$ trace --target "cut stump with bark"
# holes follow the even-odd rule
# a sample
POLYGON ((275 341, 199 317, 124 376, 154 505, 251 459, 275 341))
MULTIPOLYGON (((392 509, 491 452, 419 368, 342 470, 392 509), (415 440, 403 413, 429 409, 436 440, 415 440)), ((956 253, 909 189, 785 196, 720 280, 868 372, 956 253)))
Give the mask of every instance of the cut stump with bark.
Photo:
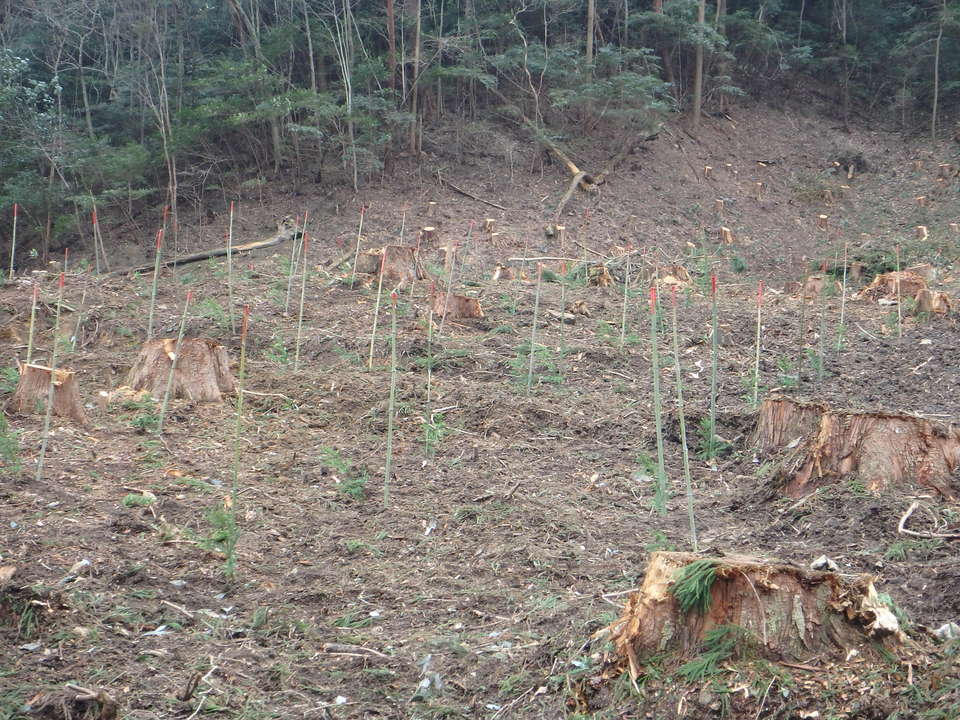
POLYGON ((944 315, 950 312, 951 306, 951 302, 949 297, 946 293, 927 289, 922 289, 915 295, 915 312, 918 314, 923 313, 944 315))
POLYGON ((960 429, 912 415, 884 412, 862 412, 831 408, 824 403, 805 403, 779 396, 764 399, 759 412, 755 441, 763 454, 787 449, 791 452, 781 462, 777 475, 783 482, 783 493, 791 497, 800 497, 823 485, 843 480, 859 480, 867 491, 877 493, 900 486, 920 486, 930 489, 951 500, 959 494, 951 476, 960 464, 960 429))
MULTIPOLYGON (((170 391, 172 398, 184 398, 198 402, 221 402, 223 393, 232 393, 235 389, 235 381, 230 368, 230 361, 225 348, 214 340, 207 338, 184 338, 181 344, 170 391)), ((128 375, 126 383, 132 390, 147 390, 155 398, 162 398, 166 390, 171 365, 176 354, 177 338, 158 338, 146 342, 128 375)))
POLYGON ((69 418, 79 424, 86 424, 87 420, 83 407, 75 374, 72 370, 59 368, 54 371, 49 367, 33 364, 23 364, 20 369, 19 381, 16 389, 6 406, 6 411, 12 414, 43 414, 46 410, 50 387, 51 373, 53 373, 53 402, 51 411, 53 415, 69 418))
POLYGON ((400 287, 406 287, 419 279, 424 279, 426 275, 421 264, 415 247, 408 246, 388 245, 382 251, 382 265, 380 270, 385 281, 395 283, 400 287))
POLYGON ((728 629, 731 641, 728 657, 757 656, 770 660, 799 662, 813 655, 844 659, 852 649, 868 654, 876 641, 894 649, 905 639, 895 615, 879 600, 870 575, 848 576, 743 556, 706 558, 689 552, 652 552, 641 588, 629 596, 620 619, 602 632, 614 647, 612 661, 628 671, 634 680, 642 674, 646 659, 669 652, 688 658, 700 653, 711 631, 728 629))
POLYGON ((479 299, 451 293, 447 295, 445 291, 436 291, 430 298, 433 312, 436 317, 441 317, 445 315, 449 319, 483 318, 484 316, 479 299))
POLYGON ((890 272, 877 275, 869 286, 860 292, 859 297, 874 300, 885 299, 894 300, 898 298, 915 297, 919 291, 927 288, 927 284, 922 275, 911 270, 906 270, 898 272, 890 272))

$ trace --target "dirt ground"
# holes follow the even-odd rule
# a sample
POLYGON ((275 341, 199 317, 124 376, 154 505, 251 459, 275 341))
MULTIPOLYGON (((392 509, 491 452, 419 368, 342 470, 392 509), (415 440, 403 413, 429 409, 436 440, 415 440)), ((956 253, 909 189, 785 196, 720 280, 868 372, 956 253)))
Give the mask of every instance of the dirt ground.
MULTIPOLYGON (((898 522, 914 500, 922 505, 910 527, 935 534, 958 529, 960 505, 911 482, 874 496, 855 478, 824 487, 800 506, 782 494, 776 472, 783 457, 756 453, 752 388, 758 281, 765 281, 758 395, 774 392, 845 408, 902 411, 948 423, 959 414, 957 315, 917 317, 904 302, 899 333, 897 307, 854 297, 865 280, 848 284, 839 351, 841 293, 833 286, 804 306, 791 284, 826 262, 832 270, 845 250, 873 270, 891 268, 898 243, 904 265, 927 260, 938 267, 936 287, 957 296, 957 179, 936 182, 939 162, 956 162, 950 148, 928 149, 875 130, 845 136, 817 117, 751 109, 740 118, 714 120, 698 143, 676 124, 632 155, 594 196, 576 195, 566 210, 563 241, 542 231, 568 182, 561 169, 519 152, 508 179, 488 137, 461 138, 460 155, 434 155, 357 197, 276 186, 240 204, 238 243, 272 235, 275 219, 309 210, 311 244, 299 359, 296 363, 298 278, 286 313, 290 243, 235 260, 234 308, 228 306, 226 260, 216 259, 161 272, 156 321, 160 335, 176 336, 186 290, 195 293, 186 333, 223 342, 238 369, 240 338, 230 325, 245 304, 251 312, 240 441, 235 445, 236 405, 172 401, 161 439, 152 431, 159 403, 118 392, 146 334, 150 276, 98 278, 73 260, 67 274, 59 360, 77 371, 90 423, 52 423, 42 479, 35 476, 44 417, 10 416, 23 468, 6 465, 0 489, 0 567, 16 568, 0 586, 0 718, 22 718, 39 693, 73 684, 107 691, 124 718, 397 718, 720 717, 721 711, 692 703, 667 710, 634 695, 614 695, 603 708, 581 706, 576 688, 601 662, 590 636, 615 620, 627 592, 637 587, 651 549, 689 549, 675 380, 669 332, 660 339, 670 497, 663 517, 652 509, 655 448, 647 292, 652 272, 682 264, 692 276, 677 292, 680 357, 700 549, 780 558, 805 565, 825 553, 846 573, 869 573, 918 628, 960 621, 960 570, 955 541, 898 535, 898 522), (360 203, 366 205, 363 249, 394 242, 415 243, 415 229, 434 224, 440 237, 420 249, 428 273, 443 273, 443 245, 460 242, 457 291, 481 300, 484 318, 447 321, 428 337, 427 280, 401 290, 397 310, 397 390, 391 478, 384 483, 390 379, 389 302, 384 300, 368 369, 377 284, 349 285, 349 268, 330 266, 354 247, 360 203), (708 412, 710 377, 709 272, 718 272, 721 337, 717 431, 731 447, 718 459, 703 460, 698 428, 708 412), (537 304, 534 263, 509 258, 568 257, 568 269, 606 261, 621 282, 626 263, 614 255, 634 251, 625 314, 623 282, 601 289, 580 280, 544 283, 537 304), (869 167, 850 178, 832 162, 851 150, 862 153, 869 167), (468 192, 509 209, 501 211, 440 186, 431 167, 468 192), (528 280, 490 281, 496 262, 526 270, 528 280), (563 301, 581 302, 590 315, 559 323, 563 301), (232 520, 239 531, 232 579, 226 566, 232 520), (536 306, 536 356, 530 393, 525 389, 536 306), (468 226, 487 217, 497 218, 495 238, 468 226), (432 432, 425 426, 430 351, 432 432), (717 245, 720 224, 733 230, 733 245, 717 245), (240 457, 236 497, 231 501, 235 451, 240 457), (914 241, 915 226, 929 227, 927 242, 914 241)), ((35 355, 46 362, 54 339, 57 273, 32 272, 0 289, 0 401, 15 386, 15 357, 23 361, 33 285, 42 289, 35 355)), ((924 713, 949 704, 911 693, 913 665, 885 675, 897 699, 887 712, 867 711, 792 672, 825 717, 956 717, 924 713)), ((183 250, 217 246, 227 223, 222 211, 206 229, 185 222, 179 242, 183 250)), ((736 717, 790 717, 788 696, 766 696, 736 717)), ((610 150, 573 144, 584 166, 603 165, 610 150)), ((670 295, 663 296, 664 328, 670 330, 670 295)))

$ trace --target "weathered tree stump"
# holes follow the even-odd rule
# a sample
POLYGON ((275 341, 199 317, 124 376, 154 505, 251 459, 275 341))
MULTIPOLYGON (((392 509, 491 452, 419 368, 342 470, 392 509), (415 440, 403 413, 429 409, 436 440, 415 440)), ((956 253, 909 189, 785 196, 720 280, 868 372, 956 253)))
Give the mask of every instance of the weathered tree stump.
POLYGON ((54 371, 49 367, 33 364, 23 364, 20 369, 19 381, 16 389, 6 406, 6 411, 15 414, 41 414, 45 412, 50 389, 51 373, 53 373, 53 402, 51 411, 53 415, 68 418, 80 424, 86 424, 87 420, 81 399, 75 373, 68 369, 59 368, 54 371))
POLYGON ((755 441, 763 454, 789 449, 776 476, 783 481, 783 493, 792 497, 799 497, 823 485, 847 479, 857 479, 870 492, 878 493, 893 487, 919 485, 934 490, 950 500, 958 495, 951 476, 960 463, 960 429, 910 415, 886 412, 861 412, 831 408, 824 403, 802 403, 779 395, 764 399, 759 412, 755 441))
POLYGON ((435 241, 437 238, 437 232, 436 227, 432 226, 425 226, 420 230, 421 236, 421 241, 424 243, 429 243, 435 241))
POLYGON ((759 656, 771 660, 796 662, 815 654, 844 659, 852 648, 868 654, 877 640, 895 648, 904 638, 895 615, 878 599, 871 575, 847 576, 742 556, 703 558, 692 553, 652 552, 641 588, 629 596, 620 619, 607 628, 614 650, 614 662, 627 669, 635 680, 642 673, 645 658, 670 653, 688 657, 699 653, 710 631, 730 629, 727 657, 759 656))
POLYGON ((949 297, 946 293, 927 289, 922 289, 915 295, 915 313, 920 313, 944 315, 950 312, 951 306, 951 302, 949 297))
POLYGON ((733 235, 731 229, 727 227, 720 227, 718 237, 720 243, 724 245, 732 245, 734 241, 733 235))
POLYGON ((516 277, 513 268, 498 263, 495 268, 491 280, 495 282, 502 280, 512 280, 516 277))
POLYGON ((369 250, 357 255, 356 270, 357 273, 372 274, 378 273, 382 259, 382 250, 369 250))
MULTIPOLYGON (((235 381, 230 369, 230 361, 225 348, 214 340, 207 338, 183 338, 177 360, 171 387, 171 398, 185 398, 199 402, 221 402, 223 393, 234 392, 235 381)), ((133 391, 147 389, 154 398, 161 398, 165 393, 171 366, 177 345, 177 338, 152 339, 144 344, 137 360, 129 372, 126 383, 133 391)))
POLYGON ((873 300, 886 299, 895 300, 899 297, 915 297, 918 292, 927 288, 927 283, 919 273, 908 270, 897 272, 890 272, 877 275, 869 286, 860 292, 860 297, 873 300))
POLYGON ((609 287, 614 283, 613 278, 608 269, 605 265, 591 265, 587 268, 588 280, 589 285, 599 287, 609 287))
POLYGON ((451 293, 447 295, 446 291, 435 291, 430 296, 431 305, 436 318, 445 316, 449 319, 483 318, 484 316, 479 299, 451 293))
POLYGON ((485 218, 483 222, 483 230, 488 234, 493 234, 496 223, 496 218, 485 218))
POLYGON ((928 230, 927 226, 921 225, 916 226, 915 233, 916 239, 920 241, 926 241, 929 237, 928 230))
POLYGON ((828 216, 824 214, 820 214, 817 218, 817 227, 822 230, 828 230, 828 216))
POLYGON ((379 269, 385 281, 396 283, 400 287, 405 287, 426 276, 415 248, 410 246, 387 245, 382 252, 382 264, 379 269))

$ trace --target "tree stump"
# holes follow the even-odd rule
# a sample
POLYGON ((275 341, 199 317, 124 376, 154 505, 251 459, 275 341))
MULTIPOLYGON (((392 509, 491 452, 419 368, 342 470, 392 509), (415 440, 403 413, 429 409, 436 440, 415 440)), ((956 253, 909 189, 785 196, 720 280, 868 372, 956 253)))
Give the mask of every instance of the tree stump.
POLYGON ((720 243, 724 245, 733 245, 733 239, 732 230, 727 227, 719 227, 719 234, 718 238, 720 243))
POLYGON ((514 270, 510 267, 498 263, 495 268, 494 272, 491 279, 494 283, 501 280, 513 280, 515 276, 514 270))
POLYGON ((432 242, 437 239, 437 234, 436 227, 432 226, 426 226, 421 229, 421 242, 426 243, 432 242))
POLYGON ((920 241, 926 241, 928 238, 928 230, 927 226, 921 225, 916 226, 915 235, 916 233, 916 239, 920 241))
POLYGON ((484 314, 480 305, 479 299, 451 293, 447 295, 445 291, 436 291, 431 294, 430 299, 434 315, 438 317, 446 316, 450 319, 483 318, 484 314))
POLYGON ((915 313, 919 313, 946 315, 951 310, 951 302, 949 297, 946 293, 927 289, 922 289, 915 295, 915 313))
POLYGON ((706 558, 688 552, 652 552, 641 588, 629 596, 620 619, 607 628, 608 639, 613 645, 614 660, 635 679, 643 673, 644 659, 670 652, 687 658, 699 653, 712 632, 727 630, 731 641, 721 662, 748 655, 776 661, 787 660, 798 662, 813 655, 826 655, 842 661, 853 648, 872 657, 876 640, 894 648, 905 639, 894 614, 879 600, 870 575, 849 576, 807 569, 784 563, 741 556, 706 558), (699 581, 691 582, 695 573, 699 581))
POLYGON ((713 167, 708 165, 707 164, 704 168, 703 174, 705 179, 709 179, 712 175, 713 167))
POLYGON ((822 230, 828 230, 828 216, 824 214, 820 214, 817 218, 817 227, 822 230))
POLYGON ((415 247, 390 245, 383 248, 381 270, 384 280, 396 283, 400 287, 405 287, 417 280, 426 278, 415 247))
POLYGON ((87 421, 74 372, 68 369, 59 368, 54 371, 49 367, 33 364, 23 364, 20 369, 19 381, 16 389, 6 406, 6 411, 15 414, 41 414, 45 412, 50 389, 51 373, 53 373, 53 403, 51 411, 53 415, 68 418, 84 426, 87 421))
MULTIPOLYGON (((234 392, 235 381, 230 369, 230 361, 225 348, 214 340, 207 338, 183 338, 171 386, 171 398, 185 398, 198 402, 221 402, 223 393, 234 392)), ((174 358, 177 338, 157 338, 144 343, 139 356, 129 373, 126 384, 135 391, 146 389, 155 398, 162 398, 166 390, 171 365, 174 358)))
POLYGON ((925 196, 918 196, 914 199, 918 207, 928 207, 929 205, 928 198, 925 196))
POLYGON ((369 250, 357 255, 356 273, 373 274, 379 272, 382 256, 382 250, 369 250))
POLYGON ((483 222, 483 229, 486 233, 490 234, 494 232, 496 222, 496 218, 485 218, 483 222))
POLYGON ((862 412, 831 408, 824 403, 804 403, 780 396, 765 398, 760 408, 754 440, 763 454, 789 449, 776 476, 783 484, 783 493, 791 497, 799 497, 823 485, 848 479, 860 480, 866 490, 876 493, 901 485, 919 485, 932 490, 951 500, 958 496, 952 475, 960 463, 960 429, 910 415, 886 412, 862 412))
POLYGON ((723 199, 716 199, 714 205, 714 211, 718 218, 719 219, 723 219, 724 207, 725 204, 723 199))
POLYGON ((885 299, 892 300, 905 297, 915 297, 918 292, 927 288, 926 282, 921 275, 910 270, 896 272, 890 272, 877 275, 869 286, 860 292, 860 297, 873 300, 885 299))

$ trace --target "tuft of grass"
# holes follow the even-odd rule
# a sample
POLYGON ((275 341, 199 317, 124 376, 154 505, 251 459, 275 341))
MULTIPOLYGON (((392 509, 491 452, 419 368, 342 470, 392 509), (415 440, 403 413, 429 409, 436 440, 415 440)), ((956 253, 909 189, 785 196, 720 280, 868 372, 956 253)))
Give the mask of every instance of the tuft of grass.
POLYGON ((678 570, 669 588, 669 592, 677 599, 680 608, 683 614, 696 609, 701 615, 709 609, 711 601, 711 590, 716 577, 717 564, 716 560, 706 558, 697 560, 678 570))

